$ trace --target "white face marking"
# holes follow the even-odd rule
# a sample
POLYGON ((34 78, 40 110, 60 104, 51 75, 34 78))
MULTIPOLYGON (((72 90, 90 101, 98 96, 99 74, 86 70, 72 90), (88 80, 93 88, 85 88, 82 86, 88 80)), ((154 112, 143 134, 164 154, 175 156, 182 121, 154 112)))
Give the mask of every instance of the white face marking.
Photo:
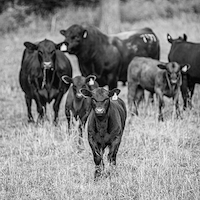
POLYGON ((117 100, 118 98, 117 94, 115 92, 113 96, 112 95, 112 100, 117 100))
POLYGON ((67 51, 67 46, 63 43, 60 48, 61 51, 67 51))
POLYGON ((94 85, 94 81, 91 77, 89 83, 90 86, 94 85))

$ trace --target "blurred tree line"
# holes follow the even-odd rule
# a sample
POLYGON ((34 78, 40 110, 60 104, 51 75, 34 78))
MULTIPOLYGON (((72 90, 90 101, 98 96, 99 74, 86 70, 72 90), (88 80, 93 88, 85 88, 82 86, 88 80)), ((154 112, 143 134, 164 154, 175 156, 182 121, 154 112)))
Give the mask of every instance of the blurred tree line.
POLYGON ((71 6, 71 5, 76 6, 87 6, 94 7, 98 5, 100 1, 101 0, 0 0, 0 13, 1 13, 5 10, 9 9, 10 8, 16 8, 20 6, 22 6, 27 9, 25 10, 29 13, 32 13, 39 14, 43 16, 54 13, 54 11, 60 8, 71 6))

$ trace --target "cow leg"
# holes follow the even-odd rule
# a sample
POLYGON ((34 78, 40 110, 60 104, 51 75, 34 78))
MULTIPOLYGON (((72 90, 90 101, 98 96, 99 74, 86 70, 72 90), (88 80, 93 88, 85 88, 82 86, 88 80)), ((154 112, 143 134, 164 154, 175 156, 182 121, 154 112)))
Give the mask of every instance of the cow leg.
POLYGON ((116 165, 116 157, 119 147, 121 141, 121 137, 117 137, 111 144, 110 146, 109 144, 109 147, 108 160, 111 166, 112 167, 116 165))
POLYGON ((189 96, 188 101, 188 105, 191 110, 192 107, 192 97, 194 93, 195 83, 189 80, 188 82, 189 96))
POLYGON ((138 86, 134 83, 132 82, 128 82, 128 104, 129 112, 130 110, 131 114, 136 115, 138 115, 137 106, 135 101, 136 97, 136 93, 137 89, 138 86))
POLYGON ((136 99, 135 97, 136 101, 135 100, 137 107, 138 108, 141 101, 144 100, 144 91, 142 87, 138 86, 136 94, 136 99))
POLYGON ((25 94, 26 106, 27 104, 28 118, 28 123, 33 123, 34 121, 31 110, 32 100, 31 98, 26 95, 25 94))
POLYGON ((108 84, 109 90, 111 90, 115 88, 117 88, 117 83, 118 77, 117 79, 116 75, 112 74, 109 74, 108 77, 108 84))
POLYGON ((70 125, 71 120, 70 109, 66 106, 65 107, 65 114, 67 119, 68 125, 68 131, 70 134, 71 124, 70 125))
POLYGON ((55 100, 54 105, 53 103, 54 117, 54 125, 57 125, 58 121, 58 117, 59 107, 63 96, 63 92, 60 91, 60 92, 56 99, 55 100))
POLYGON ((179 92, 178 90, 173 98, 173 106, 174 108, 176 113, 176 117, 178 118, 182 115, 180 115, 179 102, 179 92))
POLYGON ((43 119, 45 111, 45 109, 42 105, 40 101, 40 97, 39 97, 38 93, 35 93, 35 100, 37 108, 37 111, 39 114, 37 121, 37 123, 41 122, 43 119))
POLYGON ((182 81, 181 90, 183 101, 183 109, 184 111, 187 107, 188 99, 189 99, 188 84, 188 80, 187 75, 183 75, 182 77, 182 81))
POLYGON ((103 163, 103 159, 102 155, 103 156, 101 152, 100 148, 94 140, 93 140, 92 136, 88 135, 88 138, 89 144, 92 150, 94 162, 95 162, 95 169, 94 178, 95 180, 101 176, 101 173, 104 165, 103 163))
POLYGON ((155 88, 155 90, 157 94, 159 107, 159 112, 158 121, 164 121, 163 118, 162 109, 163 109, 165 105, 164 106, 164 101, 162 91, 159 89, 156 90, 155 88))

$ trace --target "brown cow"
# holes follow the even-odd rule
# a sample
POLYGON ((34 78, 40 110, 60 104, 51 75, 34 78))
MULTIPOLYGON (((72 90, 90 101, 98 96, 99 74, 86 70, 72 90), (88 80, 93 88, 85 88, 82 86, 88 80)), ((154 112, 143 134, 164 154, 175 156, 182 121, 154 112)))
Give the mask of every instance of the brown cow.
POLYGON ((180 114, 178 99, 179 100, 180 87, 182 83, 182 76, 181 72, 186 73, 189 68, 189 65, 180 65, 175 62, 165 63, 149 58, 139 57, 135 57, 130 64, 128 68, 128 104, 129 108, 134 114, 138 115, 137 107, 138 107, 140 96, 140 94, 143 94, 144 89, 152 93, 156 93, 158 98, 159 104, 159 115, 158 119, 163 121, 163 117, 162 110, 164 107, 164 103, 163 96, 166 96, 170 98, 173 98, 173 102, 175 107, 177 116, 181 115, 180 114))

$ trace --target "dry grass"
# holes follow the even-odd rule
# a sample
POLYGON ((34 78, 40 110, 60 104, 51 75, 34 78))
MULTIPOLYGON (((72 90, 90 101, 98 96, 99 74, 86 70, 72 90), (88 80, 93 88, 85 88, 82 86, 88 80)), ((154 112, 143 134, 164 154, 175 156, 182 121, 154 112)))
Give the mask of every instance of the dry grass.
MULTIPOLYGON (((63 39, 59 33, 51 34, 42 32, 29 34, 20 30, 19 33, 6 36, 1 41, 0 54, 1 52, 0 69, 1 74, 0 79, 0 139, 0 199, 36 199, 59 199, 65 199, 74 200, 84 199, 88 200, 99 199, 124 199, 153 200, 157 199, 168 200, 198 200, 200 197, 200 131, 199 127, 200 117, 199 109, 200 105, 199 96, 199 88, 195 89, 194 104, 194 109, 183 113, 183 120, 173 120, 171 116, 172 108, 171 101, 168 101, 165 109, 165 122, 161 123, 157 123, 157 107, 151 107, 146 110, 142 107, 139 110, 140 116, 127 121, 126 128, 118 154, 117 159, 117 166, 109 178, 105 178, 95 183, 93 179, 94 165, 91 152, 87 140, 87 134, 84 135, 84 144, 81 151, 77 145, 77 127, 74 128, 70 136, 66 130, 66 122, 64 114, 64 99, 62 102, 60 113, 60 122, 58 127, 54 127, 51 122, 45 122, 43 126, 26 125, 26 109, 22 91, 19 87, 18 78, 21 57, 23 49, 24 40, 37 41, 46 37, 58 42, 63 39)), ((162 52, 162 59, 166 61, 169 45, 166 41, 166 34, 169 33, 174 37, 184 33, 188 34, 189 40, 200 41, 199 30, 199 25, 197 19, 186 15, 180 19, 176 18, 164 21, 160 19, 132 24, 123 24, 123 29, 125 30, 147 26, 151 27, 156 33, 160 39, 162 52)), ((122 88, 121 97, 126 100, 127 88, 122 88)), ((76 65, 74 65, 74 75, 79 73, 76 65)), ((48 108, 50 119, 52 118, 52 113, 50 109, 51 104, 48 108)), ((76 63, 76 59, 72 58, 73 63, 76 63)), ((110 168, 106 163, 106 169, 110 168)), ((35 106, 34 111, 36 117, 35 106)))

